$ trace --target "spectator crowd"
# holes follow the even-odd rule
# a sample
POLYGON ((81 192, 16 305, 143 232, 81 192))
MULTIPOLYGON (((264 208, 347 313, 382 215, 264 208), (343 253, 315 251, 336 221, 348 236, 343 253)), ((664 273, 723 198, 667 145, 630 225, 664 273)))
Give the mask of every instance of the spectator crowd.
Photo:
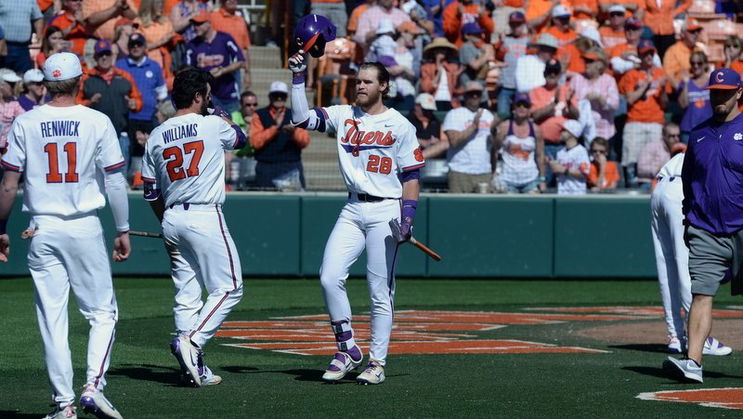
MULTIPOLYGON (((308 88, 314 90, 318 106, 354 103, 354 72, 363 61, 378 61, 389 69, 392 84, 385 104, 405 114, 415 126, 427 165, 422 176, 423 186, 460 193, 486 192, 579 194, 627 189, 649 192, 660 167, 687 141, 692 128, 712 115, 706 83, 712 69, 728 67, 743 73, 743 51, 738 0, 302 0, 286 1, 268 0, 268 10, 286 12, 286 33, 291 33, 292 22, 309 13, 323 14, 337 26, 337 39, 327 44, 324 57, 309 60, 308 88)), ((127 163, 131 188, 141 188, 141 159, 149 132, 173 113, 169 98, 175 72, 186 66, 204 69, 213 75, 212 103, 229 113, 251 140, 245 148, 225 156, 231 189, 303 189, 307 187, 300 153, 310 146, 310 133, 292 125, 285 79, 272 82, 267 99, 251 92, 251 28, 234 0, 5 0, 0 7, 0 153, 4 150, 7 133, 15 116, 48 102, 40 69, 49 56, 62 50, 77 53, 85 69, 77 102, 105 113, 116 127, 127 163)), ((282 34, 274 40, 283 48, 282 34)))

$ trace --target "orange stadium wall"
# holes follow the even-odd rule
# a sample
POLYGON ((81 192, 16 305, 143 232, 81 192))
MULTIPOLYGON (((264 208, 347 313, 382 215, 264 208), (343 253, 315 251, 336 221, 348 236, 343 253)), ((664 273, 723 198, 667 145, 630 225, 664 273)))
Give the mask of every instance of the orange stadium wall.
MULTIPOLYGON (((479 278, 653 278, 656 274, 650 228, 649 198, 645 196, 605 196, 567 197, 547 196, 525 197, 482 195, 430 195, 421 197, 413 235, 443 255, 443 262, 435 262, 410 245, 402 245, 397 272, 400 277, 479 278)), ((245 193, 229 194, 224 209, 225 217, 239 252, 245 277, 313 278, 318 276, 324 245, 345 199, 342 194, 310 194, 304 195, 245 193)), ((114 265, 115 275, 169 276, 169 263, 161 239, 132 237, 134 251, 129 261, 114 265)), ((20 213, 20 198, 9 223, 11 238, 11 262, 0 265, 0 277, 28 276, 26 257, 28 242, 18 238, 27 225, 28 215, 20 213)), ((156 232, 160 230, 155 218, 139 192, 130 195, 131 229, 156 232)), ((113 236, 111 212, 106 208, 100 212, 109 247, 113 236)), ((352 268, 351 276, 364 276, 366 259, 363 255, 352 268)))

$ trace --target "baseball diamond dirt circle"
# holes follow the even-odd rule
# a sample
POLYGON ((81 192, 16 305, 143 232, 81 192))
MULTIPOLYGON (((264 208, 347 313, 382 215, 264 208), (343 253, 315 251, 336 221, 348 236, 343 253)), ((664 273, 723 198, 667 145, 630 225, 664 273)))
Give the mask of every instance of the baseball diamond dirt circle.
MULTIPOLYGON (((578 327, 568 332, 604 342, 640 344, 659 344, 664 335, 664 324, 656 320, 663 314, 659 307, 635 306, 615 306, 611 307, 562 307, 526 308, 519 312, 416 311, 413 310, 396 312, 396 324, 393 331, 390 353, 397 354, 528 353, 607 353, 603 350, 513 339, 478 339, 477 332, 499 329, 512 325, 543 325, 569 322, 608 323, 597 326, 578 327)), ((224 343, 230 346, 252 349, 259 349, 301 355, 327 355, 335 352, 335 345, 328 333, 326 315, 315 315, 282 317, 261 321, 226 321, 216 336, 250 341, 246 343, 224 343)), ((743 350, 743 310, 715 310, 715 336, 724 341, 730 342, 736 350, 743 350)), ((358 339, 362 342, 368 340, 369 316, 357 316, 354 322, 356 326, 358 339)))
POLYGON ((706 407, 711 407, 740 410, 743 410, 743 388, 712 388, 710 389, 679 390, 673 391, 663 391, 642 393, 637 396, 637 399, 658 401, 673 402, 691 403, 706 407))

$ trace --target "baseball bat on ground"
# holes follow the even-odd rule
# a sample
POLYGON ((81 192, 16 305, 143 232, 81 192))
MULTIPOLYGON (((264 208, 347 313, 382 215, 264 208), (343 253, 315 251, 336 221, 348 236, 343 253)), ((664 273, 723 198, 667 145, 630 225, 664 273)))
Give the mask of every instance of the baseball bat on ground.
POLYGON ((129 233, 130 235, 135 236, 145 237, 152 238, 163 238, 162 234, 160 233, 154 233, 142 231, 132 230, 130 230, 129 233))
POLYGON ((436 252, 425 245, 419 242, 413 237, 411 236, 409 240, 409 242, 418 248, 422 251, 427 255, 436 261, 441 261, 441 256, 436 252))

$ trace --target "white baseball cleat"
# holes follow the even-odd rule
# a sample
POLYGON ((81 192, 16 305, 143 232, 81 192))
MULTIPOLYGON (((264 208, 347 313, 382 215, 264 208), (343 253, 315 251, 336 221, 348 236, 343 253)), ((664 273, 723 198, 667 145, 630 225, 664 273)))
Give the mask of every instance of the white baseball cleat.
POLYGON ((172 354, 176 357, 180 365, 184 381, 186 384, 198 387, 202 385, 199 369, 201 358, 201 350, 191 343, 190 339, 185 336, 179 336, 171 340, 170 346, 172 354))
POLYGON ((668 337, 667 352, 671 354, 680 354, 683 352, 681 340, 675 335, 668 335, 668 337))
POLYGON ((123 419, 121 414, 117 410, 105 397, 103 393, 97 389, 93 383, 87 383, 83 388, 83 392, 80 401, 81 408, 86 413, 92 414, 101 419, 123 419))
POLYGON ((382 365, 378 361, 374 360, 370 360, 369 363, 362 373, 358 375, 357 379, 357 383, 366 385, 369 384, 381 384, 385 380, 384 369, 382 365))
POLYGON ((363 357, 356 361, 346 352, 338 351, 334 356, 322 377, 322 380, 334 382, 340 380, 351 371, 360 366, 363 359, 363 357))
POLYGON ((732 353, 732 348, 723 344, 718 340, 714 337, 708 336, 704 343, 703 352, 704 356, 705 355, 726 356, 732 353))
POLYGON ((43 419, 77 419, 77 416, 75 406, 69 405, 63 408, 57 407, 56 406, 55 410, 46 415, 43 419))
MULTIPOLYGON (((201 386, 208 386, 220 384, 222 382, 222 378, 218 375, 214 375, 210 369, 205 365, 203 367, 201 377, 200 375, 201 381, 201 386)), ((201 363, 203 364, 203 358, 201 363)))
POLYGON ((679 359, 668 357, 663 364, 663 368, 685 381, 689 381, 701 383, 703 382, 703 374, 702 367, 692 360, 687 358, 679 359))

